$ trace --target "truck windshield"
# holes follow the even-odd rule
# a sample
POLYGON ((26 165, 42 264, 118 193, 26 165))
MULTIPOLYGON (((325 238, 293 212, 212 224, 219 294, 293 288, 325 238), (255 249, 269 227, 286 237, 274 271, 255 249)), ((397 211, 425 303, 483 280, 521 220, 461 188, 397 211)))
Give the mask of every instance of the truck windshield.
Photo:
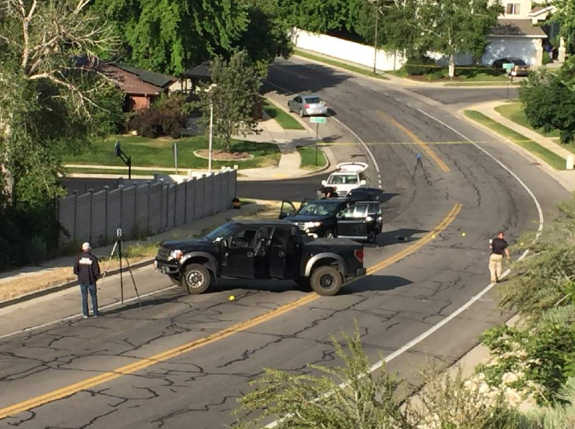
POLYGON ((224 238, 226 237, 237 228, 236 224, 232 222, 228 222, 220 226, 205 236, 206 239, 213 242, 214 241, 218 238, 224 238))
POLYGON ((308 204, 300 211, 299 211, 298 215, 314 215, 323 216, 330 215, 335 213, 338 207, 339 203, 335 202, 313 202, 308 204))
POLYGON ((353 174, 346 175, 342 174, 338 174, 340 175, 333 175, 329 177, 328 184, 356 184, 358 183, 358 179, 357 175, 353 174))

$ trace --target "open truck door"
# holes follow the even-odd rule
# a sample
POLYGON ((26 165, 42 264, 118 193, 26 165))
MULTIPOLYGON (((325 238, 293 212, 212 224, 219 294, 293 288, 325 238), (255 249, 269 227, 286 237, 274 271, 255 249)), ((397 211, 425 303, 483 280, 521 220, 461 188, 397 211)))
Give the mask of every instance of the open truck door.
POLYGON ((382 229, 382 222, 381 207, 378 202, 359 202, 341 213, 338 217, 338 238, 347 238, 355 240, 367 241, 371 243, 375 242, 382 229))

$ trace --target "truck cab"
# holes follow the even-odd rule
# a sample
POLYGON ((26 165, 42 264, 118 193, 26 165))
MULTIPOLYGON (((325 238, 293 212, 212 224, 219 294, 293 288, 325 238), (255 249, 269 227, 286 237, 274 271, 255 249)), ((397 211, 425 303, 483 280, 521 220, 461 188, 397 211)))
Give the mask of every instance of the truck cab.
POLYGON ((366 273, 363 267, 363 246, 350 240, 313 240, 300 234, 298 227, 291 222, 281 221, 241 222, 232 221, 221 226, 200 239, 169 241, 162 243, 154 263, 158 270, 167 275, 177 284, 184 287, 191 295, 205 292, 213 282, 220 278, 243 279, 288 279, 296 281, 299 285, 312 288, 318 294, 328 296, 337 294, 347 278, 362 276, 366 273))

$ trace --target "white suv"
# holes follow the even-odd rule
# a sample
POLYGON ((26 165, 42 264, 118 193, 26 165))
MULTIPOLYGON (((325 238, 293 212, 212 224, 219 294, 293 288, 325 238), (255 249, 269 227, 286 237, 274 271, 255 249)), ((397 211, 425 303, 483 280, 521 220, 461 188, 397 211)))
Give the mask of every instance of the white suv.
POLYGON ((321 182, 324 187, 330 187, 334 189, 337 196, 345 196, 352 190, 367 184, 367 181, 364 172, 368 167, 366 163, 356 162, 346 162, 337 165, 337 170, 330 175, 328 179, 321 182))

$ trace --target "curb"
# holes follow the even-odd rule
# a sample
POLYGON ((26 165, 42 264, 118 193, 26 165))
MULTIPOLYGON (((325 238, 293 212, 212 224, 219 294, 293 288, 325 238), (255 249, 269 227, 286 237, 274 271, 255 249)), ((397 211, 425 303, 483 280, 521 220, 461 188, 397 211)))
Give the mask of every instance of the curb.
MULTIPOLYGON (((304 126, 304 130, 311 134, 312 136, 316 134, 315 133, 311 128, 301 117, 292 115, 292 112, 290 112, 283 106, 279 103, 269 97, 265 97, 265 99, 273 104, 278 108, 282 110, 287 114, 294 118, 303 128, 304 126)), ((303 131, 301 130, 287 130, 290 131, 303 131)))
MULTIPOLYGON (((512 149, 529 161, 536 163, 538 168, 540 169, 553 179, 562 187, 569 192, 573 192, 573 190, 563 179, 563 178, 559 172, 549 165, 543 160, 530 152, 511 140, 486 126, 469 118, 464 114, 463 110, 473 110, 484 113, 477 109, 477 104, 457 110, 457 116, 473 126, 489 134, 503 142, 512 149)), ((489 117, 494 120, 496 119, 489 117)))
MULTIPOLYGON (((79 285, 78 280, 66 283, 40 290, 27 294, 13 298, 8 299, 0 302, 0 309, 8 307, 17 304, 25 302, 41 297, 45 296, 75 287, 75 286, 79 285)), ((141 261, 135 264, 131 265, 132 270, 137 269, 153 264, 153 259, 141 261)), ((108 271, 106 278, 120 274, 120 268, 114 270, 108 271)))

